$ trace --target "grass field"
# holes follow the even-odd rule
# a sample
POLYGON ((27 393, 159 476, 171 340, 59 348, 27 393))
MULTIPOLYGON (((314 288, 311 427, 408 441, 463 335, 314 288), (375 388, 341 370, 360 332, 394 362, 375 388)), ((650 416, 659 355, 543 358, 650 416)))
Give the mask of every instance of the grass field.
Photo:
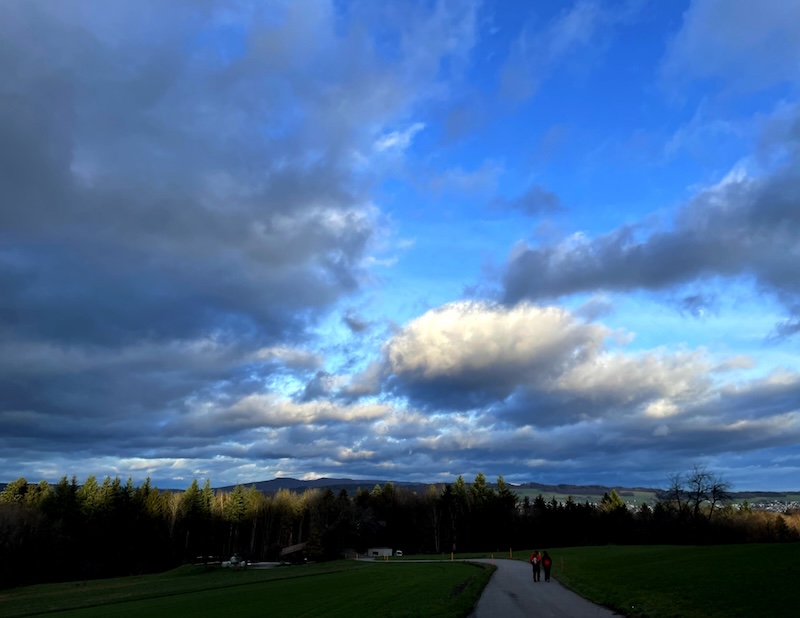
MULTIPOLYGON (((800 616, 800 543, 708 546, 611 546, 550 549, 554 561, 553 574, 558 581, 594 602, 612 609, 623 615, 636 618, 752 618, 764 616, 775 618, 800 616)), ((494 554, 455 554, 456 559, 483 558, 508 558, 508 551, 494 554)), ((532 550, 514 550, 514 559, 527 561, 532 550)), ((449 555, 406 556, 406 560, 440 558, 449 559, 449 555)))
POLYGON ((766 616, 774 618, 800 616, 800 544, 770 544, 678 547, 672 546, 588 547, 553 550, 554 566, 553 575, 561 582, 591 600, 632 617, 665 618, 724 618, 766 616))
MULTIPOLYGON (((593 504, 600 503, 603 494, 569 494, 556 493, 524 488, 514 488, 520 499, 527 496, 531 502, 540 494, 547 503, 554 498, 561 503, 565 503, 569 496, 577 503, 589 502, 593 504)), ((652 506, 656 501, 656 492, 634 491, 630 492, 624 491, 621 497, 627 504, 638 506, 645 504, 652 506)), ((789 503, 793 502, 800 502, 800 494, 787 493, 776 496, 758 496, 747 498, 746 501, 751 504, 760 503, 768 503, 777 501, 789 503)), ((731 501, 732 504, 741 504, 746 499, 735 496, 731 501)))
POLYGON ((0 593, 0 616, 7 618, 48 614, 60 617, 104 617, 215 616, 234 614, 238 617, 273 615, 280 616, 336 617, 341 616, 427 617, 457 618, 467 616, 494 570, 486 565, 473 565, 464 563, 402 564, 340 561, 332 563, 261 570, 252 569, 237 571, 225 569, 206 570, 201 567, 183 567, 165 574, 65 584, 39 585, 0 593))
MULTIPOLYGON (((312 616, 463 617, 469 613, 494 570, 488 565, 479 566, 448 561, 449 555, 407 556, 405 560, 445 558, 443 563, 404 563, 393 560, 371 563, 348 561, 266 570, 206 570, 201 567, 185 567, 159 575, 27 587, 0 593, 0 616, 9 618, 38 615, 98 617, 220 616, 234 613, 238 616, 312 616)), ((764 616, 775 618, 800 616, 800 543, 714 546, 611 546, 553 549, 554 577, 587 598, 632 618, 726 618, 764 616)), ((457 554, 458 559, 489 558, 491 554, 457 554)), ((516 550, 512 557, 526 561, 531 551, 516 550)), ((495 559, 508 558, 508 552, 494 554, 495 559)))

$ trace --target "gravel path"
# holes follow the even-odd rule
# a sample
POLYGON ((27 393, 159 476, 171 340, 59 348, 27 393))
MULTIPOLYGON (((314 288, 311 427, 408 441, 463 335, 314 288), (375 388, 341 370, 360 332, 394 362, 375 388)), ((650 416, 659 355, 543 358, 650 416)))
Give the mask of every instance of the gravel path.
MULTIPOLYGON (((495 559, 494 563, 497 569, 481 596, 470 618, 520 618, 533 616, 547 618, 586 618, 619 616, 619 614, 590 602, 564 587, 554 579, 545 583, 543 576, 540 582, 533 582, 530 564, 521 561, 506 559, 495 559)), ((474 560, 474 562, 493 562, 487 559, 474 560)))

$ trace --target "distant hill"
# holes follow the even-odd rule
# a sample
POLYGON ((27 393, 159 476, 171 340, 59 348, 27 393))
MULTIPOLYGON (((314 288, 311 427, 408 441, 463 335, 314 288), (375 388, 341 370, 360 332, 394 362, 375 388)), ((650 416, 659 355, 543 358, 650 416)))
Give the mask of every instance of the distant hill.
MULTIPOLYGON (((547 499, 557 495, 561 501, 565 496, 573 496, 579 501, 588 500, 598 503, 604 494, 614 490, 625 500, 635 504, 652 501, 663 496, 664 490, 659 488, 564 484, 544 484, 531 482, 510 486, 521 496, 534 496, 541 494, 547 499)), ((371 491, 375 485, 383 486, 390 481, 395 487, 401 487, 417 493, 423 493, 430 485, 443 486, 448 483, 419 483, 373 479, 322 478, 308 481, 291 478, 278 478, 270 480, 241 484, 246 487, 253 487, 266 494, 272 494, 283 488, 300 494, 307 489, 318 488, 328 488, 336 494, 345 489, 352 497, 359 488, 371 491)), ((800 492, 745 491, 747 492, 730 492, 732 502, 751 501, 755 498, 768 499, 795 499, 800 492)), ((220 491, 232 491, 235 485, 214 488, 220 491)), ((491 487, 496 488, 496 484, 488 483, 491 487)))
MULTIPOLYGON (((402 487, 419 493, 424 492, 430 485, 443 486, 447 483, 419 483, 373 479, 364 479, 358 480, 342 478, 323 478, 307 481, 291 478, 278 478, 276 479, 242 484, 246 487, 253 487, 262 492, 270 494, 282 489, 298 492, 314 488, 329 488, 336 493, 344 489, 353 494, 359 487, 371 491, 375 485, 384 486, 388 481, 397 487, 402 487)), ((601 496, 615 488, 620 495, 629 494, 633 492, 654 494, 661 490, 653 488, 643 488, 609 487, 598 485, 583 485, 563 484, 553 485, 534 483, 526 483, 511 486, 514 491, 523 494, 563 495, 586 496, 601 496)), ((215 489, 222 491, 231 491, 235 486, 224 486, 215 489)), ((496 488, 496 484, 488 483, 491 487, 496 488)))
POLYGON ((619 492, 643 492, 654 493, 662 490, 661 489, 638 487, 627 487, 615 486, 611 487, 599 485, 587 485, 561 484, 553 485, 534 483, 524 483, 514 487, 521 489, 529 489, 543 493, 554 494, 579 495, 602 495, 609 492, 613 489, 619 492))
MULTIPOLYGON (((408 489, 419 492, 424 490, 433 483, 419 483, 396 481, 365 479, 358 480, 342 478, 322 478, 308 481, 291 478, 278 478, 270 480, 241 484, 245 487, 253 487, 264 493, 271 494, 283 489, 294 491, 299 493, 307 489, 320 488, 328 488, 337 493, 344 489, 350 494, 354 493, 360 488, 370 491, 377 485, 383 486, 390 481, 394 486, 408 489)), ((224 486, 215 489, 222 491, 231 491, 236 486, 224 486)))
MULTIPOLYGON (((553 496, 559 496, 559 500, 566 496, 573 496, 579 501, 590 499, 598 502, 604 493, 609 493, 613 489, 626 500, 636 497, 635 503, 647 502, 665 497, 663 489, 658 488, 562 484, 544 484, 531 482, 510 486, 520 497, 527 496, 531 498, 539 494, 548 499, 553 496)), ((442 487, 448 483, 420 483, 371 479, 323 478, 308 481, 291 478, 279 478, 270 480, 241 484, 246 487, 254 486, 257 490, 267 494, 273 494, 282 488, 299 493, 311 488, 329 488, 335 493, 339 493, 344 488, 352 497, 360 487, 371 492, 375 485, 383 486, 390 481, 395 487, 401 487, 417 493, 424 493, 430 485, 442 487)), ((784 492, 766 491, 751 491, 729 492, 732 502, 755 501, 797 501, 800 496, 800 490, 784 492)), ((228 492, 234 489, 234 485, 215 487, 219 491, 228 492)), ((184 489, 163 489, 167 491, 182 493, 184 489)), ((0 483, 0 493, 4 490, 8 483, 0 483)), ((488 483, 491 487, 496 488, 496 484, 488 483)))

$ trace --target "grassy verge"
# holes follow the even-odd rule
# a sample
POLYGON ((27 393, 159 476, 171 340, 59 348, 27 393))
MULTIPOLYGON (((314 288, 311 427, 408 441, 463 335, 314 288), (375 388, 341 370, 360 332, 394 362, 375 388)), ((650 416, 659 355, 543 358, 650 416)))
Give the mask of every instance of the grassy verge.
POLYGON ((233 612, 239 617, 271 615, 290 616, 342 616, 363 615, 395 617, 433 616, 457 618, 468 615, 493 571, 485 565, 455 564, 374 564, 343 561, 332 563, 263 570, 234 571, 226 569, 205 570, 201 567, 185 567, 159 575, 29 587, 0 593, 0 615, 8 618, 52 613, 57 616, 106 617, 112 614, 116 617, 226 615, 233 612))
POLYGON ((641 618, 722 618, 764 616, 772 618, 798 616, 798 583, 800 579, 800 544, 760 544, 692 547, 660 546, 600 547, 566 548, 551 551, 554 561, 553 577, 586 598, 629 616, 641 618))

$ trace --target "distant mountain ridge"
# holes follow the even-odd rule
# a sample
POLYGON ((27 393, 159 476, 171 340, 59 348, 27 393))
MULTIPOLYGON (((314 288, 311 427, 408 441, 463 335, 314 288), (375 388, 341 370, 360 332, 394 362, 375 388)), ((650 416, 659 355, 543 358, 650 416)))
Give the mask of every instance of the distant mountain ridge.
POLYGON ((518 489, 528 489, 537 490, 546 493, 551 493, 573 495, 591 495, 607 493, 613 489, 618 492, 622 491, 631 492, 659 492, 664 490, 656 488, 591 485, 561 484, 556 485, 535 483, 531 482, 513 486, 518 489))
MULTIPOLYGON (((418 482, 392 481, 384 479, 371 479, 323 478, 312 480, 303 480, 286 477, 250 483, 241 483, 245 487, 253 487, 264 493, 273 493, 283 489, 299 492, 314 488, 328 488, 337 493, 343 489, 352 494, 359 488, 370 490, 377 485, 383 486, 387 483, 391 483, 396 487, 402 487, 419 493, 424 492, 430 485, 441 486, 453 483, 437 482, 418 482)), ((519 484, 509 484, 513 491, 528 490, 545 494, 552 494, 582 496, 601 496, 614 490, 621 495, 633 492, 651 493, 655 495, 663 495, 664 488, 565 484, 547 484, 530 482, 519 484)), ((790 495, 800 494, 800 490, 787 492, 765 491, 752 491, 730 492, 731 499, 742 500, 758 497, 771 497, 780 498, 790 495)), ((232 491, 235 485, 214 488, 221 491, 232 491)), ((496 483, 489 483, 490 486, 496 488, 496 483)))
MULTIPOLYGON (((300 492, 306 489, 321 488, 328 488, 335 492, 345 489, 349 492, 354 491, 358 488, 363 488, 371 491, 377 485, 383 486, 387 483, 391 483, 397 487, 403 487, 414 491, 423 490, 431 485, 444 485, 444 483, 421 483, 398 481, 367 479, 328 478, 325 477, 313 480, 303 480, 286 477, 269 480, 240 484, 246 488, 254 487, 259 491, 266 493, 273 493, 283 489, 300 492)), ((234 489, 234 485, 214 488, 221 491, 230 491, 234 489)))
MULTIPOLYGON (((292 490, 301 490, 315 488, 328 488, 335 489, 360 487, 370 490, 376 485, 382 486, 391 482, 394 486, 414 489, 419 488, 424 489, 432 485, 437 486, 442 486, 453 483, 437 482, 414 482, 373 479, 323 478, 312 480, 303 480, 286 477, 250 483, 241 483, 245 487, 254 487, 260 491, 270 493, 283 489, 292 490)), ((526 489, 548 493, 586 495, 603 494, 614 489, 627 491, 650 492, 655 493, 663 490, 655 488, 590 485, 560 484, 555 485, 530 482, 521 484, 508 484, 513 490, 526 489)), ((214 488, 223 491, 231 491, 235 485, 214 488)), ((496 488, 496 483, 488 482, 490 486, 496 488)), ((466 481, 467 485, 471 485, 470 481, 466 481)))
MULTIPOLYGON (((321 488, 329 488, 336 493, 344 489, 351 495, 360 488, 370 491, 377 485, 383 486, 387 483, 419 493, 426 491, 429 486, 444 486, 453 482, 419 482, 393 481, 382 479, 321 478, 313 480, 302 480, 288 477, 240 484, 247 488, 253 487, 266 494, 272 494, 282 489, 303 493, 306 489, 321 488)), ((652 493, 656 497, 663 497, 665 489, 659 488, 565 484, 548 484, 529 482, 520 484, 509 484, 513 491, 528 490, 524 493, 536 492, 546 495, 551 494, 581 496, 600 496, 613 490, 622 496, 633 492, 652 493)), ((732 500, 749 500, 753 498, 782 498, 800 495, 800 488, 796 491, 761 491, 757 490, 730 492, 732 500)), ((234 490, 235 484, 213 488, 219 491, 228 492, 234 490)), ((0 493, 4 490, 8 483, 0 483, 0 493)), ((182 492, 184 489, 164 489, 165 491, 182 492)), ((496 488, 496 483, 489 482, 490 487, 496 488)))

